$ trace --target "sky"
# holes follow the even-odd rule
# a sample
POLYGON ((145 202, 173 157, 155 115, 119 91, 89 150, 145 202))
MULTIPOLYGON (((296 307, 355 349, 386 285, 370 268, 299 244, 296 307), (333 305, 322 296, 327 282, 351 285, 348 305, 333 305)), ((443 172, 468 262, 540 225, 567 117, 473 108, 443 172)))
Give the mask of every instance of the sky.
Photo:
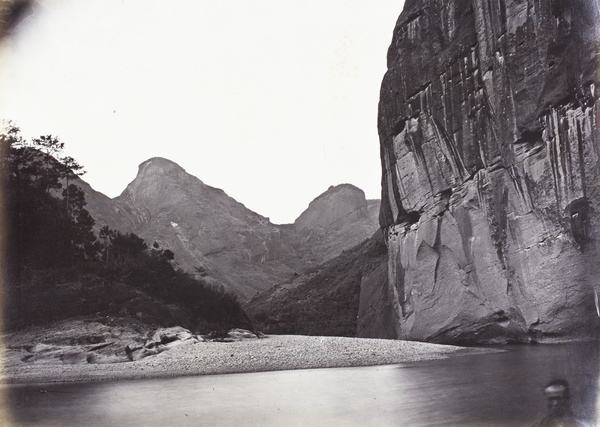
POLYGON ((380 198, 381 167, 377 129, 377 106, 381 81, 386 70, 386 55, 396 21, 403 8, 403 0, 41 0, 0 50, 0 119, 12 120, 27 138, 50 134, 65 142, 65 154, 74 157, 88 171, 82 178, 108 197, 117 197, 136 176, 139 163, 156 156, 172 160, 208 185, 218 187, 250 209, 280 224, 293 222, 312 201, 331 186, 350 182, 363 190, 369 199, 380 198))

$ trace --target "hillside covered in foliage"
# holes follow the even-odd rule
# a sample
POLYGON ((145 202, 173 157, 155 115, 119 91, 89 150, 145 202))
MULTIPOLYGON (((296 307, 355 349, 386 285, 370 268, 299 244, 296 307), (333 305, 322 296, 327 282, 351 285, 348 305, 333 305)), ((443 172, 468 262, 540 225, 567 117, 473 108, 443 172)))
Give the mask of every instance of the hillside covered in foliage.
POLYGON ((63 156, 64 143, 50 135, 27 141, 21 136, 18 128, 9 124, 0 136, 4 207, 3 218, 4 287, 4 325, 10 330, 52 321, 90 315, 130 317, 158 326, 180 325, 199 332, 251 326, 234 296, 178 270, 173 263, 174 253, 156 243, 150 245, 133 233, 126 233, 98 224, 86 209, 85 193, 74 182, 84 169, 73 158, 63 156))

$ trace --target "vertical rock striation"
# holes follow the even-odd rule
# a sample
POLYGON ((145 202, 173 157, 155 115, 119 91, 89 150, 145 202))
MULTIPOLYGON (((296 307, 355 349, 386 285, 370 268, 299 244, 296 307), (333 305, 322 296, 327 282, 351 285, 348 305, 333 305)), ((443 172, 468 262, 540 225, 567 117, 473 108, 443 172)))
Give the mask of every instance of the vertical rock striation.
POLYGON ((598 326, 595 297, 600 290, 599 264, 600 154, 598 127, 598 51, 600 8, 598 0, 408 0, 396 26, 388 55, 388 70, 382 82, 379 109, 379 129, 383 173, 380 223, 385 233, 389 260, 386 293, 393 303, 388 317, 397 319, 396 337, 443 342, 478 342, 541 341, 588 336, 598 326))

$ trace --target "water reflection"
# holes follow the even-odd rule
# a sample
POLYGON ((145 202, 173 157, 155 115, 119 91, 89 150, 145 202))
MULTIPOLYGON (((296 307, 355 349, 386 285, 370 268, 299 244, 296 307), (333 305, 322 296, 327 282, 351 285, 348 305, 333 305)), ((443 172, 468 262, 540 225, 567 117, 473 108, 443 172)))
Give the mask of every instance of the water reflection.
POLYGON ((287 371, 277 372, 92 383, 24 385, 8 386, 15 425, 64 426, 162 425, 185 426, 434 426, 504 426, 531 425, 545 414, 544 386, 553 378, 567 378, 571 384, 572 406, 578 418, 593 422, 598 388, 598 346, 594 344, 510 347, 507 352, 485 355, 458 357, 447 360, 377 367, 287 371))

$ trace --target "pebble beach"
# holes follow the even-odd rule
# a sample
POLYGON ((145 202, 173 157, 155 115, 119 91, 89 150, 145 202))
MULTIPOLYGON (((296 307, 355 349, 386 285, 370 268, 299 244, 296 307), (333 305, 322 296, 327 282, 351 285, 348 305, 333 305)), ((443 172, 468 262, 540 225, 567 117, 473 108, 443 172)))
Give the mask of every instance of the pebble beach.
POLYGON ((153 378, 195 375, 223 374, 300 369, 364 366, 405 363, 446 358, 469 354, 493 351, 489 349, 479 349, 397 340, 287 335, 270 335, 262 338, 250 339, 233 342, 220 342, 193 340, 183 341, 158 354, 137 360, 112 363, 67 363, 63 360, 49 359, 39 363, 23 361, 17 349, 5 348, 1 380, 5 383, 43 383, 153 378))

